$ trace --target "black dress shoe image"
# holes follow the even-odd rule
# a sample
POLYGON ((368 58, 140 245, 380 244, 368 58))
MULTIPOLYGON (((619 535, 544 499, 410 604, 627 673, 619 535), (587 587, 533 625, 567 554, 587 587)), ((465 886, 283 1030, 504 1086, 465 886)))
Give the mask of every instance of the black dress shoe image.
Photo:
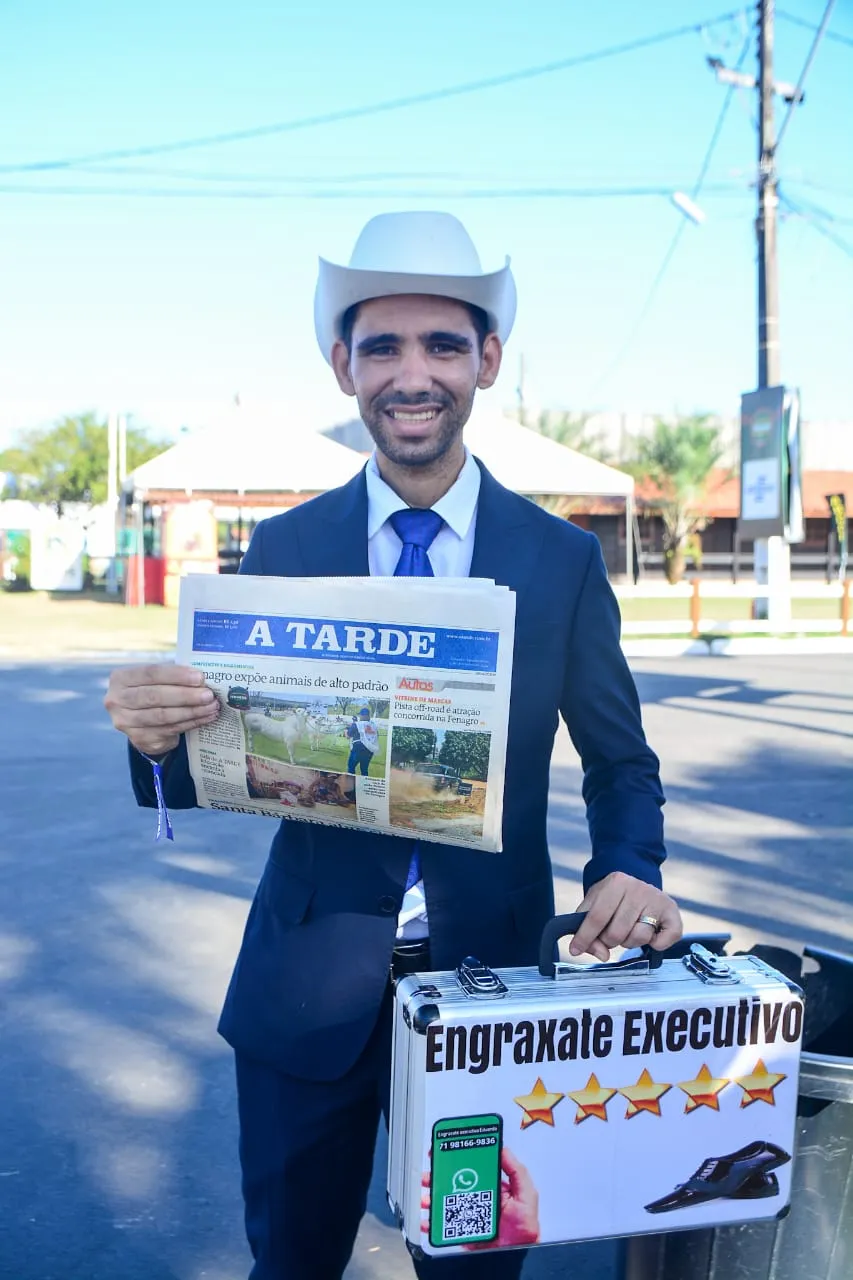
POLYGON ((775 1185, 775 1191, 762 1187, 760 1180, 791 1159, 790 1154, 774 1144, 755 1140, 737 1151, 724 1156, 708 1158, 685 1183, 680 1184, 669 1194, 645 1206, 649 1213, 659 1213, 689 1207, 719 1198, 761 1198, 779 1193, 775 1177, 770 1185, 775 1185))
POLYGON ((779 1195, 778 1178, 772 1173, 751 1175, 739 1190, 732 1194, 729 1198, 734 1199, 753 1199, 770 1198, 779 1195))

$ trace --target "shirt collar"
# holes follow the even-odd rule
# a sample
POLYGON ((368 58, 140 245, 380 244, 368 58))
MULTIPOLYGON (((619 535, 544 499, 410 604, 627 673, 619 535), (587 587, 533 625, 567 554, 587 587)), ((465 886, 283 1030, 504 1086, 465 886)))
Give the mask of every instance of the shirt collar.
MULTIPOLYGON (((470 452, 466 449, 464 464, 456 480, 449 490, 431 508, 441 516, 445 523, 460 540, 466 536, 476 513, 481 479, 479 468, 470 452)), ((407 508, 408 504, 381 478, 374 452, 367 463, 366 474, 368 512, 367 538, 372 539, 394 512, 407 508)))

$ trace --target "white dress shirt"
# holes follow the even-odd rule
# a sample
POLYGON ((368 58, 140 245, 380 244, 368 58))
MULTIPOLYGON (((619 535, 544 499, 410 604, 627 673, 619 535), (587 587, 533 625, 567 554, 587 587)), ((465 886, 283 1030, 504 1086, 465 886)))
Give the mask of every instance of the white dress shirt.
MULTIPOLYGON (((467 449, 465 462, 454 484, 432 508, 445 522, 429 548, 428 556, 435 577, 468 577, 473 554, 481 471, 467 449)), ((367 464, 366 473, 368 512, 368 561, 371 576, 393 576, 403 544, 387 520, 396 512, 409 506, 381 477, 374 453, 367 464)))
MULTIPOLYGON (((453 486, 431 508, 445 521, 427 552, 435 577, 469 577, 473 554, 481 471, 471 455, 466 449, 465 462, 453 486)), ((388 521, 390 516, 409 505, 382 480, 374 453, 367 464, 366 473, 368 511, 368 562, 371 576, 393 576, 403 545, 388 521)), ((419 881, 405 893, 398 919, 397 937, 409 940, 428 936, 428 926, 423 881, 419 881)))

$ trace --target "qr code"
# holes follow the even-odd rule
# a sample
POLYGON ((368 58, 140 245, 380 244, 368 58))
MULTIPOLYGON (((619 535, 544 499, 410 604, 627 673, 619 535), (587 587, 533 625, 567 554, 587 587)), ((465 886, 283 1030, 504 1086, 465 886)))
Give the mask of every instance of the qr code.
POLYGON ((494 1194, 492 1190, 478 1192, 449 1194, 443 1198, 443 1239, 448 1241, 473 1237, 490 1237, 493 1233, 493 1204, 494 1194))

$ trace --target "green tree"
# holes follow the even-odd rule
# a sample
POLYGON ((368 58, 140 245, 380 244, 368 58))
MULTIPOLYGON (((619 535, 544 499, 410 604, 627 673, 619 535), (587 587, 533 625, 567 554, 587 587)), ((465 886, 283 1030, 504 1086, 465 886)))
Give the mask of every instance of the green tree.
POLYGON ((663 526, 664 571, 671 584, 680 581, 684 571, 686 545, 709 521, 699 512, 712 470, 719 464, 724 451, 718 426, 711 424, 709 415, 691 415, 671 424, 657 419, 651 436, 637 438, 635 459, 627 468, 638 479, 648 481, 655 491, 646 501, 647 508, 661 515, 663 526))
POLYGON ((456 768, 461 777, 473 780, 483 781, 487 780, 490 745, 490 733, 454 731, 448 730, 445 735, 439 755, 439 763, 456 768))
MULTIPOLYGON (((98 420, 94 412, 74 417, 66 417, 50 427, 21 431, 15 444, 0 453, 0 470, 13 478, 7 481, 0 497, 15 497, 36 503, 51 505, 59 517, 68 503, 98 504, 106 500, 108 467, 108 430, 106 422, 98 420)), ((127 425, 127 463, 129 472, 168 447, 168 442, 153 439, 141 428, 127 425)))
POLYGON ((433 731, 428 729, 395 727, 392 733, 391 762, 395 766, 424 761, 432 757, 435 745, 435 735, 433 731))

